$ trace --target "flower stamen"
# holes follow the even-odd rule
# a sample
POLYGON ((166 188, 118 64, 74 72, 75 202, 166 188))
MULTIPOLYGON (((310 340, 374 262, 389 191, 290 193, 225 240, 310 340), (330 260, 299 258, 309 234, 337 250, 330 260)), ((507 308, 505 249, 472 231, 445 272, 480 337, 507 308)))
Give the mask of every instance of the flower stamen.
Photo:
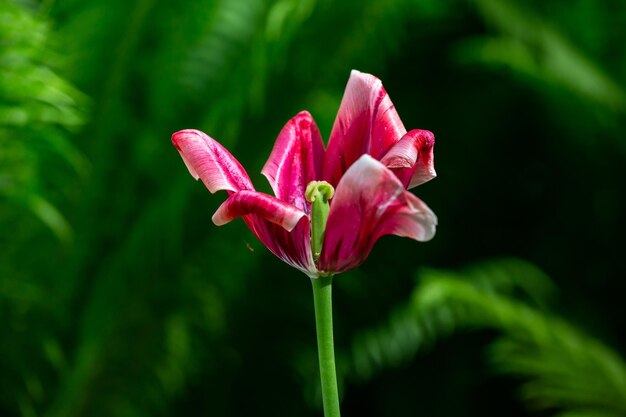
POLYGON ((321 252, 324 236, 330 206, 329 201, 334 196, 334 188, 327 181, 312 181, 307 186, 305 193, 306 200, 311 203, 311 240, 313 257, 316 262, 319 259, 321 252))

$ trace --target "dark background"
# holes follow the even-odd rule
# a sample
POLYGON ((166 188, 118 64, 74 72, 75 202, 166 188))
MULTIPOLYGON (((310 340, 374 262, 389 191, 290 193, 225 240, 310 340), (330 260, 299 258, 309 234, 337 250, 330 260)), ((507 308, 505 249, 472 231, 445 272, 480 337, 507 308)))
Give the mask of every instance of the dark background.
MULTIPOLYGON (((582 404, 587 413, 567 413, 585 394, 564 402, 536 401, 537 395, 556 395, 542 384, 529 394, 524 384, 542 372, 528 366, 505 372, 514 355, 493 365, 493 345, 503 333, 519 341, 527 337, 486 320, 455 324, 453 331, 431 331, 432 340, 404 339, 404 350, 368 342, 369 329, 384 328, 429 273, 472 269, 478 276, 502 259, 518 258, 553 290, 546 305, 529 304, 540 321, 559 317, 587 342, 562 343, 585 354, 590 339, 611 347, 616 362, 603 371, 621 374, 626 341, 624 232, 626 137, 626 8, 623 1, 564 0, 534 1, 508 0, 368 0, 333 2, 326 0, 189 0, 185 2, 108 0, 2 1, 0 8, 0 416, 321 416, 311 289, 307 278, 272 256, 239 221, 217 228, 209 219, 226 194, 212 194, 192 180, 170 141, 172 131, 198 127, 221 142, 240 160, 259 189, 270 190, 259 173, 283 124, 300 110, 311 111, 326 141, 351 69, 372 73, 381 79, 406 127, 433 130, 438 178, 414 190, 439 216, 436 239, 425 244, 395 237, 381 238, 363 267, 336 277, 334 295, 336 340, 344 416, 617 416, 626 411, 623 398, 607 409, 602 399, 582 404), (361 351, 377 366, 371 371, 354 364, 361 351)), ((561 380, 589 388, 599 367, 591 366, 574 375, 560 374, 561 380)), ((445 302, 474 312, 497 304, 478 303, 473 308, 453 299, 445 302)), ((548 355, 537 355, 540 370, 558 366, 548 355)), ((501 297, 525 301, 518 288, 501 297)), ((546 349, 559 345, 545 339, 546 349)))

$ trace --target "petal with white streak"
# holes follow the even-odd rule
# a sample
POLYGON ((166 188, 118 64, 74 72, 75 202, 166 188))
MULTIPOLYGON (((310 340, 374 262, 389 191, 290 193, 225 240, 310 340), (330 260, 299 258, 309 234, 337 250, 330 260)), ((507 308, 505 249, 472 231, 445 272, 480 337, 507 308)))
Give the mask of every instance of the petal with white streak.
POLYGON ((311 252, 310 247, 310 224, 307 217, 303 216, 292 231, 290 232, 277 224, 265 221, 254 215, 243 216, 244 221, 262 243, 273 253, 285 262, 300 270, 311 277, 317 277, 317 272, 311 252), (295 239, 294 236, 307 236, 307 239, 295 239))
POLYGON ((424 183, 436 177, 436 173, 434 167, 434 157, 433 150, 435 141, 434 136, 430 131, 415 129, 404 135, 385 155, 381 160, 382 163, 393 171, 406 188, 411 188, 424 183))
POLYGON ((172 142, 179 151, 192 176, 197 179, 201 178, 210 191, 227 190, 230 196, 218 209, 212 218, 215 224, 222 225, 240 216, 256 236, 270 251, 286 262, 311 276, 316 276, 317 273, 310 250, 310 225, 305 211, 275 197, 255 191, 246 172, 236 159, 221 145, 198 130, 185 130, 173 134, 172 142))
POLYGON ((353 70, 345 90, 338 113, 333 126, 329 140, 324 167, 324 179, 335 187, 345 171, 363 154, 369 154, 376 159, 382 158, 393 145, 405 134, 406 130, 380 80, 374 76, 353 70))
POLYGON ((172 135, 172 141, 182 157, 191 175, 196 179, 200 178, 212 194, 220 190, 235 192, 242 190, 255 190, 245 170, 237 160, 219 143, 201 131, 190 129, 177 132, 172 135))
POLYGON ((281 226, 288 231, 291 231, 302 217, 307 214, 292 205, 266 194, 254 191, 243 190, 231 195, 217 210, 212 218, 213 222, 218 226, 226 224, 236 218, 252 214, 259 218, 281 226))
POLYGON ((305 191, 309 182, 320 179, 324 154, 324 146, 318 129, 311 115, 304 110, 292 118, 283 128, 279 134, 269 158, 262 170, 262 174, 266 176, 273 190, 276 197, 308 213, 309 205, 305 198, 305 191))
POLYGON ((374 244, 381 236, 391 234, 410 238, 419 241, 428 241, 434 236, 437 222, 436 216, 422 201, 406 190, 396 175, 381 163, 368 155, 364 155, 351 166, 338 184, 330 209, 322 251, 318 264, 318 270, 325 271, 340 272, 357 267, 366 259, 374 244))

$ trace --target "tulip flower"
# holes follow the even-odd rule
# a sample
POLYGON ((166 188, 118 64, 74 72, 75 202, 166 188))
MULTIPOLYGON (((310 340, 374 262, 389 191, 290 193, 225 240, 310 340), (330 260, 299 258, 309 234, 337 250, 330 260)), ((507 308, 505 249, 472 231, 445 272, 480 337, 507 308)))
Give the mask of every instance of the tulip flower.
POLYGON ((172 140, 193 176, 202 180, 211 193, 225 189, 230 196, 213 214, 213 222, 220 226, 240 216, 264 245, 278 257, 312 277, 336 274, 357 267, 366 259, 376 241, 383 235, 394 234, 425 242, 435 234, 436 216, 422 201, 406 190, 434 178, 433 155, 434 137, 431 132, 423 130, 406 131, 380 80, 371 75, 352 71, 326 150, 315 122, 308 112, 301 112, 291 119, 280 132, 269 158, 262 170, 274 192, 272 196, 256 191, 243 167, 222 145, 202 132, 195 130, 183 130, 174 134, 172 140), (306 190, 311 183, 325 181, 328 209, 325 230, 312 229, 312 207, 317 205, 307 200, 306 190), (312 232, 319 241, 311 243, 312 232))
POLYGON ((380 80, 371 75, 352 70, 326 149, 314 120, 306 110, 289 120, 280 132, 262 173, 270 183, 274 196, 256 191, 244 168, 221 144, 199 130, 185 130, 174 133, 172 140, 193 177, 202 180, 212 194, 223 189, 230 195, 214 214, 212 220, 218 226, 240 217, 263 244, 278 257, 311 277, 313 283, 324 408, 327 415, 339 416, 339 412, 332 342, 332 323, 330 295, 330 276, 352 269, 363 263, 379 238, 391 234, 426 242, 434 236, 437 220, 433 212, 419 199, 407 190, 436 177, 433 162, 434 136, 430 131, 416 129, 407 132, 380 80))

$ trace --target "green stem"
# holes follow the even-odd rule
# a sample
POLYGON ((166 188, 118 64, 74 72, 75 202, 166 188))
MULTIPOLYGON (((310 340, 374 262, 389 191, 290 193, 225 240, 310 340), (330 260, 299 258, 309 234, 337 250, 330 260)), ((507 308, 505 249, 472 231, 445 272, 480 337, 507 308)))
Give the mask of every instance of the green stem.
POLYGON ((334 353, 333 328, 332 317, 332 277, 319 277, 311 280, 313 288, 317 337, 320 371, 322 393, 324 414, 325 417, 340 417, 339 400, 334 353))

